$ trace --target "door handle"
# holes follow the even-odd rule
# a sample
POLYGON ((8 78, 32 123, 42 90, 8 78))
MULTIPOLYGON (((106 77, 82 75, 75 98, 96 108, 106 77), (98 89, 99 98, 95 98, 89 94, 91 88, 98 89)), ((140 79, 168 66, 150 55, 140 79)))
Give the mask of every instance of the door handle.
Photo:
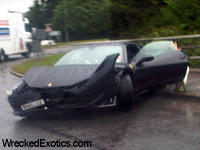
POLYGON ((185 59, 185 55, 181 55, 183 56, 180 56, 180 59, 185 59))

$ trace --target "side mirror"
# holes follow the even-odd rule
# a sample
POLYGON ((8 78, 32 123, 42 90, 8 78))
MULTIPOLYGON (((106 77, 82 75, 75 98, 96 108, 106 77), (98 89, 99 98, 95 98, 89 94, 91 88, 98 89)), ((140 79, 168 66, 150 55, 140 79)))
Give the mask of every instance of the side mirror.
POLYGON ((148 56, 141 58, 136 64, 136 66, 140 66, 145 62, 153 60, 155 58, 152 56, 148 56))

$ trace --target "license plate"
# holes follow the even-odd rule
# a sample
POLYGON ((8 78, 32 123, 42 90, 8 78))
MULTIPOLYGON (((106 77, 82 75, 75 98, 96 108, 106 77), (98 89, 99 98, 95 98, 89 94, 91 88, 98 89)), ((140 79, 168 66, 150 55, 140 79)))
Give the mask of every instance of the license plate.
POLYGON ((23 110, 27 110, 33 108, 41 106, 45 104, 44 101, 45 100, 40 99, 42 100, 39 100, 29 103, 22 105, 21 106, 22 111, 23 110))

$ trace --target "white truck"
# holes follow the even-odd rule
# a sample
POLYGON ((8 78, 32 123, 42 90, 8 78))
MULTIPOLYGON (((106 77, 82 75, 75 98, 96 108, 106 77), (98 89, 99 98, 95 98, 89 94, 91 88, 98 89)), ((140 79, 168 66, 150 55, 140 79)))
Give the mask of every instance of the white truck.
POLYGON ((24 18, 22 14, 21 13, 13 12, 0 12, 0 61, 5 61, 8 57, 8 55, 19 54, 20 54, 25 57, 29 57, 32 47, 32 36, 31 31, 32 29, 29 23, 28 19, 24 18))

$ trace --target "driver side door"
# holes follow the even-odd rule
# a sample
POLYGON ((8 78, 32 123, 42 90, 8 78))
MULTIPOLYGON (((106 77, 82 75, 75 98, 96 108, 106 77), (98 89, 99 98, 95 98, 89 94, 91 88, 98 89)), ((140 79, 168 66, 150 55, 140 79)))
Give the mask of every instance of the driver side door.
MULTIPOLYGON (((133 50, 131 51, 134 52, 133 58, 128 62, 130 63, 134 66, 135 72, 134 76, 135 78, 135 87, 137 92, 139 92, 143 90, 148 89, 154 86, 155 82, 155 75, 154 66, 155 64, 153 59, 147 61, 147 60, 143 62, 139 65, 137 63, 142 59, 149 57, 151 57, 151 55, 146 55, 142 50, 138 50, 137 55, 133 50)), ((130 52, 128 52, 128 56, 129 55, 132 53, 130 52)), ((128 57, 129 59, 129 56, 128 57)))
MULTIPOLYGON (((161 85, 165 85, 171 83, 175 83, 180 81, 183 80, 183 79, 185 75, 188 63, 187 57, 181 51, 175 50, 175 47, 173 42, 171 41, 155 41, 157 42, 152 42, 144 46, 141 50, 141 52, 145 55, 149 55, 154 57, 153 61, 149 62, 147 67, 150 68, 148 71, 153 72, 154 75, 150 77, 148 83, 152 84, 152 86, 161 85)), ((149 73, 145 72, 146 75, 149 75, 147 74, 149 73)))

